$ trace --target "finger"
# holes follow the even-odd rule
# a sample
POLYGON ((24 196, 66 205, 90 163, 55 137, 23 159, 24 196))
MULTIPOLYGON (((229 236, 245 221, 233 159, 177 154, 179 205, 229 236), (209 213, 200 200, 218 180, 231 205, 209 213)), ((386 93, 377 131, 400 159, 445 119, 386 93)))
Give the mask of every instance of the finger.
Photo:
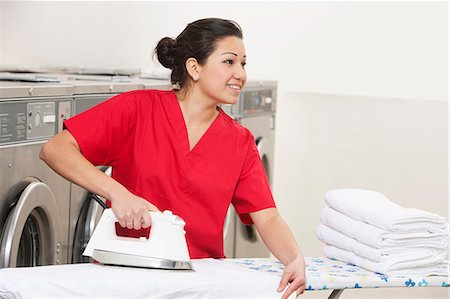
POLYGON ((125 221, 126 221, 126 226, 128 229, 132 229, 133 227, 133 218, 129 217, 127 217, 125 221))
POLYGON ((297 297, 298 297, 302 294, 304 293, 306 286, 304 283, 303 285, 299 286, 301 287, 296 290, 297 297))
POLYGON ((306 281, 303 279, 302 278, 300 289, 300 294, 303 294, 306 288, 306 281))
POLYGON ((289 281, 291 274, 286 271, 283 274, 282 279, 281 277, 280 283, 277 290, 278 292, 282 292, 286 287, 289 281))
POLYGON ((147 228, 151 226, 152 222, 151 216, 150 213, 147 212, 142 215, 142 226, 143 228, 147 228))
POLYGON ((281 298, 282 299, 287 299, 291 296, 294 291, 295 290, 293 290, 289 288, 285 290, 285 292, 281 298))
POLYGON ((125 219, 121 219, 120 221, 119 219, 119 223, 122 228, 126 228, 127 227, 126 222, 126 220, 125 219))
POLYGON ((306 287, 306 283, 305 279, 298 277, 297 277, 293 283, 293 289, 294 289, 296 293, 296 297, 298 297, 302 294, 304 293, 306 287))
POLYGON ((281 299, 285 299, 289 298, 290 295, 299 288, 300 284, 298 279, 295 279, 289 286, 286 290, 281 299))
POLYGON ((116 217, 117 220, 122 228, 126 228, 126 219, 123 217, 116 217))
POLYGON ((153 211, 158 212, 160 211, 156 206, 147 201, 145 201, 147 210, 149 211, 153 211))
POLYGON ((116 213, 116 212, 113 208, 113 212, 116 217, 117 220, 122 228, 125 228, 126 226, 126 221, 124 217, 124 216, 121 215, 121 213, 116 213))
POLYGON ((137 214, 133 219, 134 229, 138 230, 141 229, 142 223, 142 219, 141 215, 137 216, 137 214))
POLYGON ((298 297, 304 293, 305 289, 305 287, 302 287, 298 289, 297 288, 296 293, 297 297, 298 297))

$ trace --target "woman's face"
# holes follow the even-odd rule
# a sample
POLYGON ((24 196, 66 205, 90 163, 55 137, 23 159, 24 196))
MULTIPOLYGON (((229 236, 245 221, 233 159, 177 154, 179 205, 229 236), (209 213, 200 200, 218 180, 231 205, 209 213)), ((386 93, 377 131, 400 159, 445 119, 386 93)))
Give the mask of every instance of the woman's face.
POLYGON ((199 68, 199 81, 195 83, 200 89, 202 93, 217 103, 232 104, 236 103, 240 93, 247 79, 245 68, 246 58, 245 48, 242 39, 232 36, 223 39, 218 42, 215 50, 208 58, 205 64, 199 68))

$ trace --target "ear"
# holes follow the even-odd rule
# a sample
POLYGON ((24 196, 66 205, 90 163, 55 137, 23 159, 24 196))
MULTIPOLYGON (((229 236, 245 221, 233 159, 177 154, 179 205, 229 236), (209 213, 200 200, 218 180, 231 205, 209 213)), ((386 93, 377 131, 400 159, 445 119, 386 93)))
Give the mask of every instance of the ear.
POLYGON ((199 71, 200 67, 197 60, 195 58, 191 57, 186 60, 185 66, 188 73, 191 78, 195 81, 197 81, 199 77, 199 71))

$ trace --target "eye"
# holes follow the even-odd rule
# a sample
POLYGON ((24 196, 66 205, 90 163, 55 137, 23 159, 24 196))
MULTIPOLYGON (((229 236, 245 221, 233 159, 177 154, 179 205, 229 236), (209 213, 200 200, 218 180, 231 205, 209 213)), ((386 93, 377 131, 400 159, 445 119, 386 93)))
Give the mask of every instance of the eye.
POLYGON ((227 59, 229 60, 225 60, 224 63, 232 65, 234 63, 232 59, 227 59))
POLYGON ((246 62, 242 62, 241 64, 242 68, 246 68, 245 67, 247 63, 246 62))

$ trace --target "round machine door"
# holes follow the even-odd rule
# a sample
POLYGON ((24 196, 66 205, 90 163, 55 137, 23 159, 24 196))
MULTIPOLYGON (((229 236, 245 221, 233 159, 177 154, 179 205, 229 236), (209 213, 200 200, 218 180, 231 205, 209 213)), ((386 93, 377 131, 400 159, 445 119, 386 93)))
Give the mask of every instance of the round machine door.
POLYGON ((234 207, 230 205, 227 212, 224 223, 223 233, 224 247, 224 255, 229 258, 231 258, 235 256, 235 241, 236 217, 236 213, 234 207))
POLYGON ((226 238, 231 230, 232 230, 232 217, 234 216, 233 213, 232 207, 230 204, 230 207, 229 207, 225 218, 223 230, 223 236, 225 240, 226 238))
POLYGON ((25 267, 54 264, 59 263, 59 243, 57 239, 59 222, 58 213, 55 196, 47 185, 35 179, 24 188, 9 198, 11 204, 9 208, 9 213, 6 215, 1 237, 0 260, 0 268, 9 267, 25 267))
POLYGON ((88 193, 84 201, 80 212, 75 231, 74 238, 72 259, 72 263, 86 263, 93 262, 91 258, 87 256, 83 256, 83 253, 103 213, 104 209, 92 198, 93 194, 88 193))
MULTIPOLYGON (((97 199, 94 199, 95 195, 87 191, 86 192, 78 217, 74 234, 73 248, 71 262, 74 263, 87 263, 92 262, 92 258, 82 255, 103 213, 104 209, 96 200, 101 200, 104 202, 106 201, 98 196, 97 199)), ((110 167, 104 167, 100 169, 105 172, 108 176, 111 176, 112 168, 110 167)))
POLYGON ((272 185, 271 171, 271 167, 269 161, 270 150, 269 145, 269 143, 266 138, 260 137, 256 139, 257 148, 262 162, 270 185, 271 183, 272 185))

